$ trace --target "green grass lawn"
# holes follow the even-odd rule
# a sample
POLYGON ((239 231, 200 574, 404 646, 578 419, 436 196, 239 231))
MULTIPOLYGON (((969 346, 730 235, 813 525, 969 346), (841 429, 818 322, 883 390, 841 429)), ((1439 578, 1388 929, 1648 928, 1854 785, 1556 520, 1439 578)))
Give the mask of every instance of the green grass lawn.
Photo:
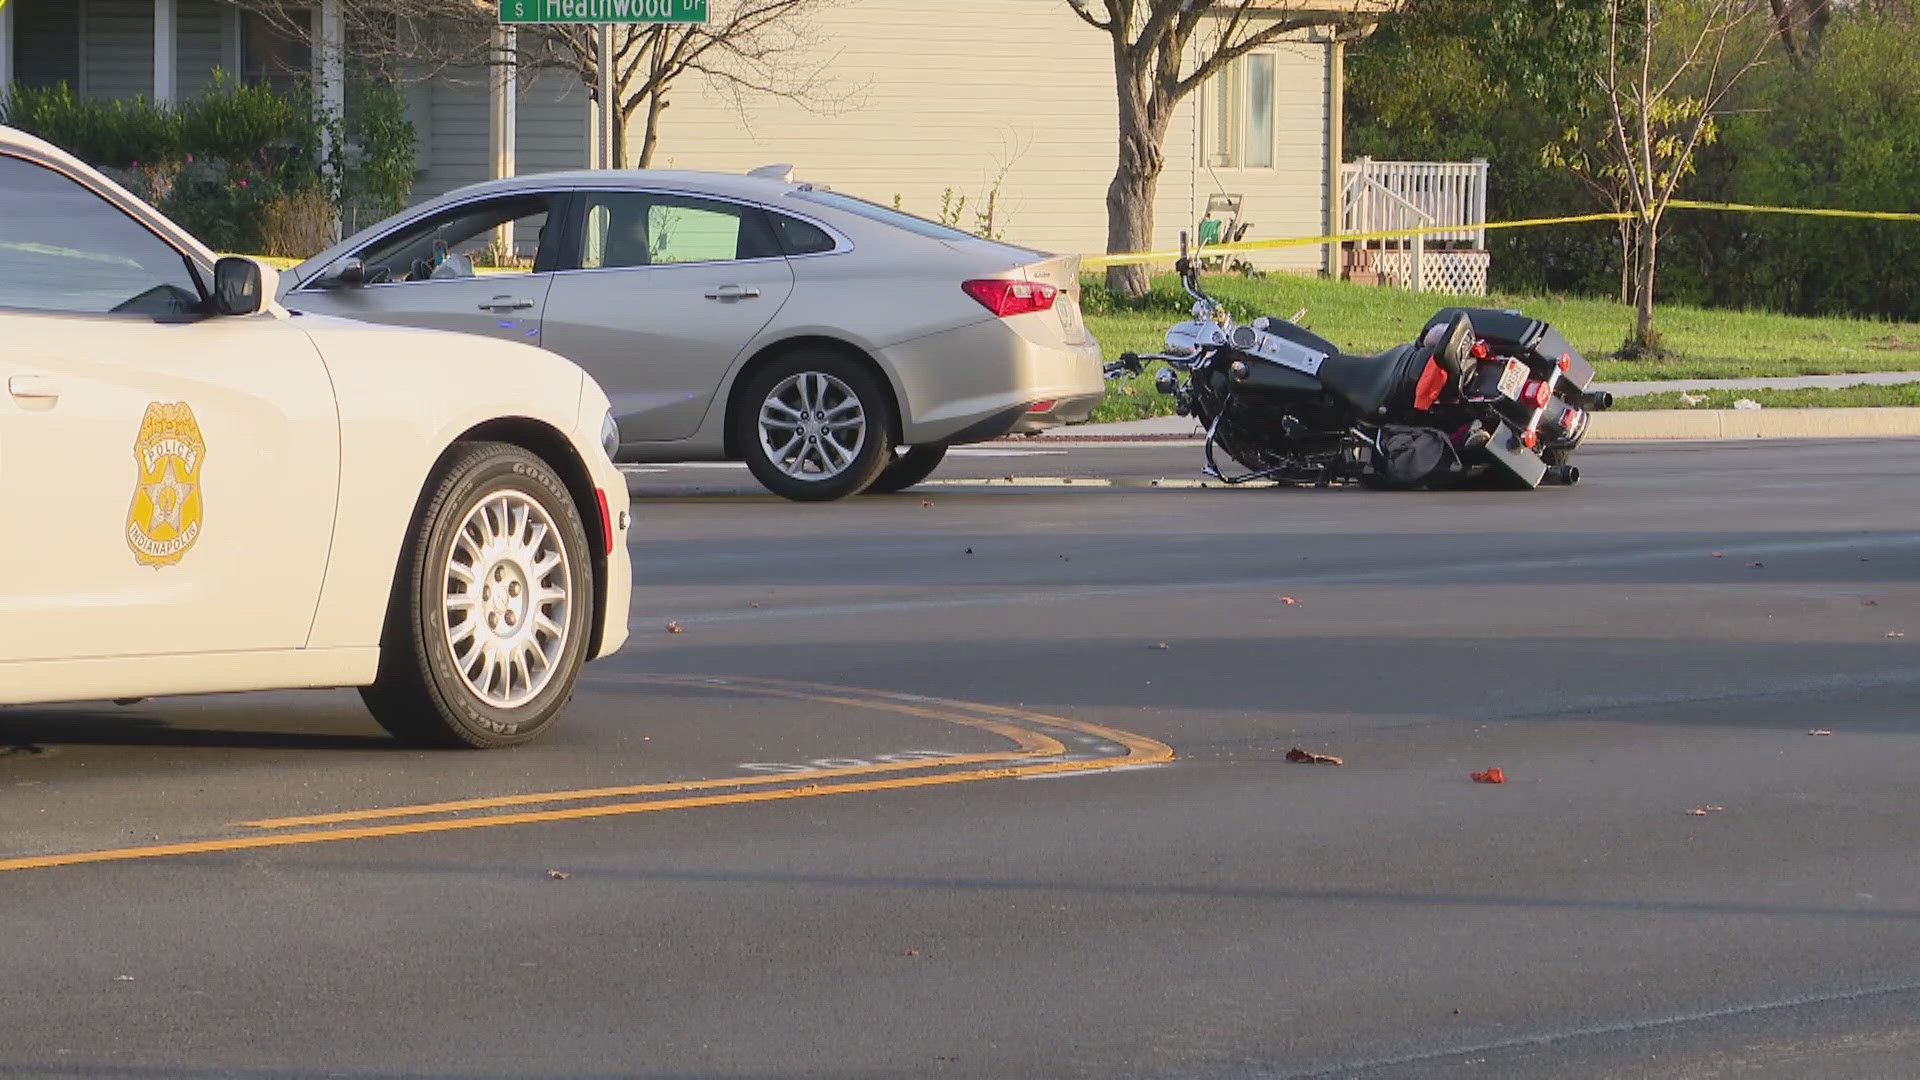
MULTIPOLYGON (((1661 360, 1610 360, 1631 327, 1632 311, 1613 302, 1589 299, 1491 296, 1464 300, 1474 306, 1516 308, 1552 324, 1596 365, 1601 381, 1755 377, 1920 369, 1920 324, 1671 307, 1660 309, 1655 321, 1672 355, 1661 360)), ((1260 313, 1285 317, 1305 307, 1304 324, 1352 352, 1374 352, 1411 339, 1435 311, 1451 302, 1444 296, 1277 274, 1257 280, 1233 276, 1208 276, 1205 287, 1243 319, 1260 313)), ((1174 276, 1157 277, 1149 310, 1113 310, 1099 288, 1089 290, 1087 321, 1110 360, 1124 351, 1151 352, 1161 348, 1166 327, 1184 317, 1189 303, 1174 276)), ((1171 413, 1171 401, 1152 390, 1152 365, 1140 379, 1110 384, 1108 396, 1092 417, 1096 421, 1136 419, 1171 413)), ((1858 404, 1909 404, 1881 394, 1858 404)), ((1810 393, 1862 396, 1845 390, 1810 393)))
POLYGON ((1695 408, 1700 409, 1731 409, 1739 399, 1750 399, 1768 409, 1892 407, 1920 407, 1920 382, 1886 386, 1866 385, 1833 389, 1808 389, 1714 390, 1683 396, 1679 393, 1661 393, 1622 398, 1617 401, 1615 410, 1636 411, 1695 408))

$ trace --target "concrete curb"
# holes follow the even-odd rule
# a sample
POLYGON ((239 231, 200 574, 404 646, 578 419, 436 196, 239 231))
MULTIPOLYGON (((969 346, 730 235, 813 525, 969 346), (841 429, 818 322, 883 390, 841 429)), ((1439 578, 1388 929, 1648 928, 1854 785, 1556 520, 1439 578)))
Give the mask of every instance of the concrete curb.
POLYGON ((1903 437, 1920 436, 1920 407, 1872 407, 1862 408, 1731 410, 1662 410, 1595 414, 1588 439, 1593 442, 1682 440, 1720 440, 1903 437))

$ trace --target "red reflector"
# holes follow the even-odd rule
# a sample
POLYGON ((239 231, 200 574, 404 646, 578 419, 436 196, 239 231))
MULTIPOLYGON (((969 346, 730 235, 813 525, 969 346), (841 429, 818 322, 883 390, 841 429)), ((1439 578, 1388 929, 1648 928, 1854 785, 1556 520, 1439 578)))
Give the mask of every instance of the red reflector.
POLYGON ((1529 449, 1537 449, 1539 442, 1539 437, 1536 431, 1529 430, 1523 433, 1522 440, 1525 446, 1529 449))
POLYGON ((1470 354, 1474 359, 1484 360, 1489 358, 1490 354, 1490 348, 1485 340, 1477 340, 1471 348, 1470 354))
POLYGON ((1058 293, 1058 288, 1046 284, 1022 280, 996 279, 963 281, 962 289, 997 316, 1002 318, 1047 311, 1054 306, 1058 293))
POLYGON ((1030 413, 1043 413, 1052 411, 1057 405, 1056 400, 1044 400, 1033 404, 1026 410, 1030 413))
POLYGON ((600 515, 603 527, 604 554, 610 555, 614 549, 614 524, 610 509, 608 496, 604 489, 596 489, 596 493, 600 515))
POLYGON ((1570 354, 1563 354, 1558 363, 1559 370, 1564 373, 1570 370, 1570 354))

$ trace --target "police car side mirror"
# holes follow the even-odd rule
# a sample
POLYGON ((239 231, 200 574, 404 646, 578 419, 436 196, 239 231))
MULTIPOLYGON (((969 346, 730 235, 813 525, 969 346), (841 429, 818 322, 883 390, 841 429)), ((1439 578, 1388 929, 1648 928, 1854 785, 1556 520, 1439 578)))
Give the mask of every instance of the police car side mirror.
POLYGON ((230 256, 221 258, 215 265, 212 307, 216 314, 231 316, 252 315, 264 310, 277 286, 277 272, 261 263, 245 257, 230 256))

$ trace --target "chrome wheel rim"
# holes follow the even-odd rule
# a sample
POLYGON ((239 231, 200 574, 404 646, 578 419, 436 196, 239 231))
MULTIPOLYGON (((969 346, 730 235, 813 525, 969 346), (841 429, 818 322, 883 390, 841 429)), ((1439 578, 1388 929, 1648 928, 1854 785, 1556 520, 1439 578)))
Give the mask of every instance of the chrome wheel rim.
POLYGON ((829 374, 805 371, 782 380, 765 399, 759 414, 759 439, 768 460, 785 475, 799 480, 820 481, 837 477, 851 467, 866 444, 867 423, 862 402, 846 383, 829 374))
POLYGON ((525 493, 508 490, 490 494, 471 509, 454 538, 444 568, 443 631, 455 666, 468 689, 485 704, 502 710, 520 707, 541 693, 557 674, 569 639, 572 602, 570 560, 559 531, 545 508, 525 493))

